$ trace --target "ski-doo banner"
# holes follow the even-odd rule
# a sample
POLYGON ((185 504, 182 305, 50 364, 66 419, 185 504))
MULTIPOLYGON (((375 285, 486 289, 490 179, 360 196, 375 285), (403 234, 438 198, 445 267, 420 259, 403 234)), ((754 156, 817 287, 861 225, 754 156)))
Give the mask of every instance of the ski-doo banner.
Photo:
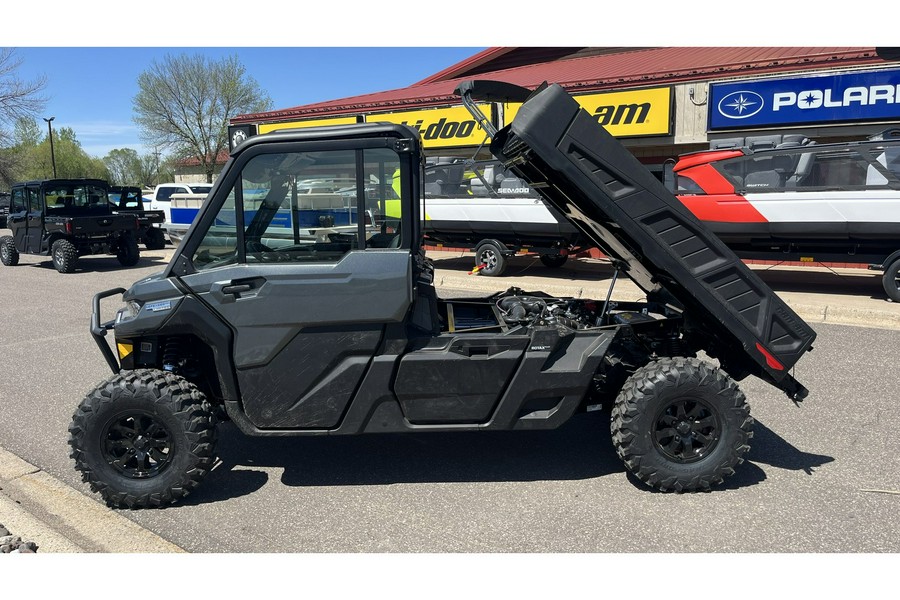
MULTIPOLYGON (((463 106, 441 108, 366 115, 366 122, 387 122, 407 125, 417 130, 421 135, 424 148, 429 149, 479 145, 485 141, 486 133, 463 106)), ((480 104, 480 108, 488 117, 492 114, 490 105, 480 104)))
POLYGON ((900 118, 900 69, 779 79, 710 84, 709 129, 714 130, 815 123, 891 120, 900 118))

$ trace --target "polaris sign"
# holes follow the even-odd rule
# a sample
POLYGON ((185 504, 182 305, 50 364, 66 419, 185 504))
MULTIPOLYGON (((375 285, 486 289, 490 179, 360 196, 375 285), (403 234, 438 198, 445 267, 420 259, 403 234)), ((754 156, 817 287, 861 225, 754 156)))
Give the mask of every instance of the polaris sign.
POLYGON ((848 74, 714 84, 710 85, 709 129, 714 130, 816 123, 895 120, 900 119, 900 70, 860 72, 848 74))

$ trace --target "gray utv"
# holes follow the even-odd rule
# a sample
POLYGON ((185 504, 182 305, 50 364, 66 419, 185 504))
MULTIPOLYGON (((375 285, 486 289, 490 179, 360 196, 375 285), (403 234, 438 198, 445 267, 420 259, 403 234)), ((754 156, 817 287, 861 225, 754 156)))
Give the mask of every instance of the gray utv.
POLYGON ((172 504, 193 491, 215 463, 216 422, 227 417, 244 433, 255 436, 343 435, 379 432, 434 432, 553 429, 580 412, 611 405, 611 442, 628 470, 640 481, 662 491, 710 490, 733 472, 748 450, 754 421, 736 381, 753 374, 800 402, 808 393, 789 371, 811 346, 816 334, 557 84, 532 91, 505 84, 479 81, 462 85, 457 91, 492 139, 491 152, 610 257, 617 269, 646 291, 646 302, 562 298, 514 288, 484 298, 442 299, 434 292, 432 265, 422 249, 420 202, 424 159, 418 133, 404 125, 365 124, 275 132, 251 138, 236 149, 166 270, 123 289, 103 291, 94 297, 91 332, 114 374, 84 397, 70 425, 71 455, 84 480, 112 506, 136 508, 172 504), (496 132, 474 101, 485 102, 525 101, 513 123, 496 132), (101 299, 121 295, 124 305, 110 322, 101 320, 101 299), (115 353, 104 337, 113 330, 115 353))

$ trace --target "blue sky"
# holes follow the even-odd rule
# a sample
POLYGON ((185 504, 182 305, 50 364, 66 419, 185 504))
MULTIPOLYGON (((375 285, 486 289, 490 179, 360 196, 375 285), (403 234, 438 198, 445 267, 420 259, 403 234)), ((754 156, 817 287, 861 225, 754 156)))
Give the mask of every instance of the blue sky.
POLYGON ((40 75, 46 75, 48 101, 43 117, 55 117, 53 128, 71 127, 87 154, 103 158, 112 148, 132 148, 142 154, 150 151, 140 143, 138 130, 133 121, 133 98, 137 91, 136 78, 154 61, 161 62, 166 55, 202 54, 215 60, 236 54, 248 73, 273 100, 275 110, 310 103, 405 87, 476 53, 485 47, 362 47, 346 48, 328 47, 306 48, 266 47, 207 48, 195 47, 111 47, 93 48, 71 47, 17 47, 16 51, 22 63, 18 73, 21 79, 30 80, 40 75))
POLYGON ((202 53, 216 59, 234 53, 273 100, 275 109, 404 87, 491 46, 544 46, 777 45, 800 46, 843 45, 896 45, 888 28, 872 27, 871 17, 878 9, 841 14, 838 31, 831 11, 809 12, 807 4, 786 5, 782 0, 759 0, 740 9, 740 31, 721 22, 731 18, 719 0, 694 0, 686 10, 660 1, 635 10, 633 3, 573 2, 502 4, 428 3, 421 0, 392 0, 388 5, 267 0, 263 5, 190 3, 179 0, 156 0, 152 7, 122 4, 120 0, 93 0, 89 3, 12 3, 4 8, 4 23, 30 26, 7 26, 0 35, 0 46, 17 48, 24 61, 19 74, 25 80, 42 73, 48 77, 46 117, 55 116, 54 127, 72 127, 87 153, 101 157, 115 147, 131 147, 143 153, 133 119, 132 104, 138 74, 167 54, 202 53), (778 23, 800 23, 793 28, 781 28, 775 40, 770 14, 779 14, 778 23), (69 44, 77 47, 35 47, 35 42, 69 44))

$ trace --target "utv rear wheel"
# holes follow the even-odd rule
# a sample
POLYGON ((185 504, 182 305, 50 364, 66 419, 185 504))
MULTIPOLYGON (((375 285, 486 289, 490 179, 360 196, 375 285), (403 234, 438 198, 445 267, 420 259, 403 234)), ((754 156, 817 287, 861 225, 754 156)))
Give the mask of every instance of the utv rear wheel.
POLYGON ((196 488, 212 467, 215 459, 216 429, 211 409, 204 396, 195 386, 179 376, 157 370, 124 371, 101 384, 85 397, 76 411, 69 427, 71 455, 84 480, 112 507, 125 508, 157 507, 171 504, 186 496, 196 488))
POLYGON ((166 246, 165 234, 160 228, 150 227, 145 234, 144 244, 147 249, 152 250, 157 250, 162 249, 166 246))
POLYGON ((611 429, 614 446, 627 467, 639 480, 662 491, 706 491, 732 474, 748 450, 754 422, 744 395, 731 377, 718 368, 695 359, 679 358, 663 358, 639 369, 625 382, 613 408, 611 429))
POLYGON ((896 259, 885 271, 882 280, 884 289, 888 297, 894 302, 900 302, 900 259, 896 259))
POLYGON ((136 265, 140 259, 140 254, 137 242, 134 236, 130 234, 126 234, 121 238, 116 256, 122 266, 129 267, 136 265))
POLYGON ((51 251, 51 255, 54 268, 61 273, 71 273, 75 271, 78 255, 77 247, 68 240, 64 239, 59 239, 52 244, 51 251))
POLYGON ((480 244, 475 251, 475 263, 476 267, 481 267, 480 274, 488 276, 501 276, 507 267, 507 257, 504 255, 503 250, 497 242, 489 241, 480 244))
POLYGON ((3 236, 0 240, 0 262, 6 266, 17 266, 19 259, 19 253, 15 246, 13 237, 9 236, 3 236))

